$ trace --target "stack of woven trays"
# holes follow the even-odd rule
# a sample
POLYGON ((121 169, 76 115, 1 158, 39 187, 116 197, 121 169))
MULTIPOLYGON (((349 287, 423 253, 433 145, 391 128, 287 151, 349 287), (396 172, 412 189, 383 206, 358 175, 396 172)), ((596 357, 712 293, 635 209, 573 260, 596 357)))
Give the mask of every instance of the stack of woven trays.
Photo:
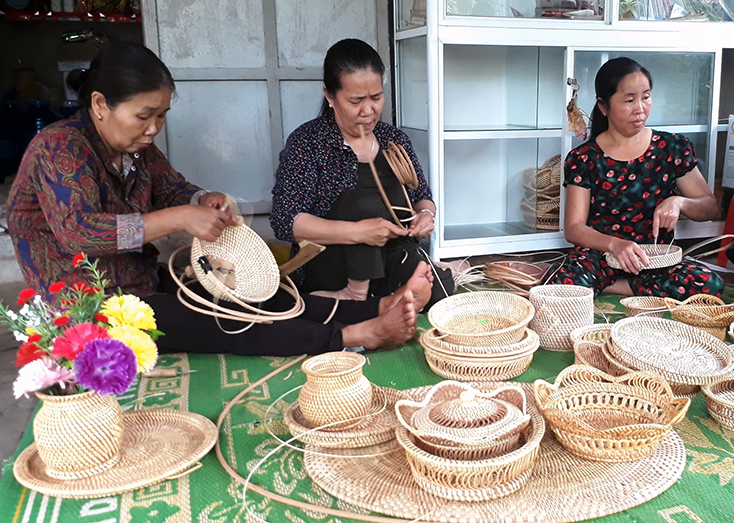
POLYGON ((524 391, 519 386, 507 384, 491 392, 482 392, 464 383, 453 381, 444 381, 432 387, 422 401, 401 400, 396 403, 395 410, 401 426, 396 429, 396 439, 405 451, 415 481, 425 491, 449 500, 476 501, 493 499, 511 494, 521 488, 530 477, 545 429, 545 423, 537 410, 528 408, 524 391))
POLYGON ((428 318, 433 327, 422 334, 420 339, 428 364, 436 374, 449 379, 480 382, 509 380, 522 374, 530 366, 533 356, 539 345, 538 335, 526 327, 534 315, 534 306, 526 299, 507 292, 484 291, 459 294, 441 300, 430 309, 428 318))
POLYGON ((726 339, 727 328, 734 322, 734 304, 725 304, 722 300, 715 296, 704 294, 696 294, 683 301, 679 301, 671 298, 664 298, 664 304, 669 310, 672 317, 677 320, 705 331, 722 340, 726 339))
POLYGON ((525 193, 520 205, 526 225, 535 229, 548 230, 559 230, 561 156, 557 155, 552 157, 539 169, 526 169, 522 174, 525 193))
POLYGON ((673 426, 682 420, 690 405, 690 398, 676 398, 665 380, 655 373, 644 371, 630 373, 620 377, 611 376, 589 366, 574 365, 562 370, 553 385, 539 379, 533 384, 536 403, 559 441, 570 452, 590 460, 608 462, 637 461, 653 453, 673 426))

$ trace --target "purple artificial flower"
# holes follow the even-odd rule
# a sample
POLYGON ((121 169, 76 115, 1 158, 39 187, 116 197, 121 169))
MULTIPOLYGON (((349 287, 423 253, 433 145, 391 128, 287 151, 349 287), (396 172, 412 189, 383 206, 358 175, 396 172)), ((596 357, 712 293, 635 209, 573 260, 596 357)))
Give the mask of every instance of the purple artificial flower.
POLYGON ((130 386, 136 377, 137 369, 137 359, 133 350, 121 341, 114 339, 96 339, 87 343, 84 348, 78 355, 74 361, 73 368, 77 376, 77 382, 87 389, 93 390, 101 394, 123 394, 130 386))

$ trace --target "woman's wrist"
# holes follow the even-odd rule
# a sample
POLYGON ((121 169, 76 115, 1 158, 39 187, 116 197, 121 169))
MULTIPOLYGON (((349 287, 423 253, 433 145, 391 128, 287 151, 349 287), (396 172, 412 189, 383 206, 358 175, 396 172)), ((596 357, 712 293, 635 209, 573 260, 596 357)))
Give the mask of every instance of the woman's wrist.
POLYGON ((434 221, 435 221, 436 216, 434 212, 431 209, 425 208, 418 210, 419 213, 424 213, 429 214, 434 221))

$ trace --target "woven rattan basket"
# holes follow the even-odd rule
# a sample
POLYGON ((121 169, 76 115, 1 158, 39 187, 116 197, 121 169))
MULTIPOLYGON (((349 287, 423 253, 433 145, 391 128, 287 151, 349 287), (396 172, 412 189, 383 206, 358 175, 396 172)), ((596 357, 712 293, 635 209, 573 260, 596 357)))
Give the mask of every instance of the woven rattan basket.
POLYGON ((476 356, 484 359, 492 357, 505 358, 513 356, 526 355, 535 351, 539 345, 539 339, 537 334, 530 329, 526 329, 522 337, 519 341, 506 345, 489 346, 477 345, 466 345, 451 343, 444 338, 434 329, 428 329, 420 336, 420 342, 424 347, 428 347, 434 351, 449 355, 468 356, 476 356))
POLYGON ((525 372, 532 362, 534 350, 528 353, 503 357, 483 356, 460 354, 449 354, 435 349, 428 345, 422 340, 426 360, 432 371, 438 375, 448 379, 469 382, 480 382, 505 381, 519 376, 525 372))
POLYGON ((570 335, 571 342, 574 344, 579 341, 593 341, 603 343, 609 339, 612 325, 608 323, 604 323, 602 324, 595 324, 579 327, 573 330, 570 335))
POLYGON ((429 310, 428 318, 433 327, 442 334, 447 342, 465 345, 500 346, 515 343, 523 337, 525 330, 535 311, 531 303, 526 299, 510 293, 491 291, 481 291, 458 294, 442 299, 429 310))
POLYGON ((664 302, 673 318, 687 324, 698 327, 722 340, 726 340, 726 330, 734 320, 734 304, 726 304, 720 299, 715 296, 703 294, 697 294, 681 302, 671 298, 664 298, 664 302))
MULTIPOLYGON (((649 263, 647 266, 642 266, 642 270, 658 269, 672 266, 681 262, 682 258, 682 250, 679 246, 662 244, 640 244, 639 246, 648 257, 649 263)), ((618 261, 611 252, 606 252, 605 257, 607 264, 614 269, 622 269, 618 261)))
POLYGON ((662 317, 668 309, 665 302, 665 298, 652 296, 632 296, 621 299, 620 303, 624 306, 627 316, 633 316, 644 313, 645 316, 658 317, 662 317))
POLYGON ((580 327, 594 324, 594 299, 593 290, 587 287, 568 285, 546 285, 532 287, 529 298, 536 312, 529 326, 538 334, 541 347, 548 350, 567 351, 574 350, 570 335, 574 330, 580 327))
POLYGON ((605 342, 601 342, 582 340, 574 342, 574 363, 578 365, 587 365, 595 368, 607 374, 614 376, 618 376, 628 373, 615 365, 611 364, 605 355, 603 349, 605 342))
POLYGON ((703 386, 702 389, 706 397, 706 403, 710 414, 721 426, 734 431, 734 379, 729 379, 710 385, 703 386))
POLYGON ((683 419, 690 405, 690 398, 676 398, 665 380, 652 372, 634 372, 618 377, 610 376, 593 367, 582 365, 574 365, 563 370, 553 385, 538 379, 534 384, 534 391, 537 404, 561 444, 571 452, 591 460, 608 462, 631 461, 639 460, 655 451, 671 428, 683 419))

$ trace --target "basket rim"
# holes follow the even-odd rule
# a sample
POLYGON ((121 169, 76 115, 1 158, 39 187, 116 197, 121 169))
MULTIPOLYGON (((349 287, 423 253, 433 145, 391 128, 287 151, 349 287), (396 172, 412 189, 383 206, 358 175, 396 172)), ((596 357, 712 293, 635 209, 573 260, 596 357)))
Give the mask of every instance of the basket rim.
POLYGON ((729 378, 716 383, 702 386, 701 389, 707 398, 721 405, 734 409, 734 399, 731 400, 720 397, 723 391, 715 390, 718 388, 724 386, 731 386, 731 390, 734 391, 734 378, 729 378))
POLYGON ((522 356, 535 352, 539 347, 539 336, 532 329, 526 328, 525 332, 520 340, 511 344, 485 347, 478 345, 464 345, 452 343, 432 336, 433 331, 439 332, 436 328, 426 329, 421 335, 418 342, 426 349, 427 348, 433 351, 451 356, 465 356, 469 358, 486 359, 503 359, 522 356), (495 350, 495 349, 507 349, 503 351, 495 350))

